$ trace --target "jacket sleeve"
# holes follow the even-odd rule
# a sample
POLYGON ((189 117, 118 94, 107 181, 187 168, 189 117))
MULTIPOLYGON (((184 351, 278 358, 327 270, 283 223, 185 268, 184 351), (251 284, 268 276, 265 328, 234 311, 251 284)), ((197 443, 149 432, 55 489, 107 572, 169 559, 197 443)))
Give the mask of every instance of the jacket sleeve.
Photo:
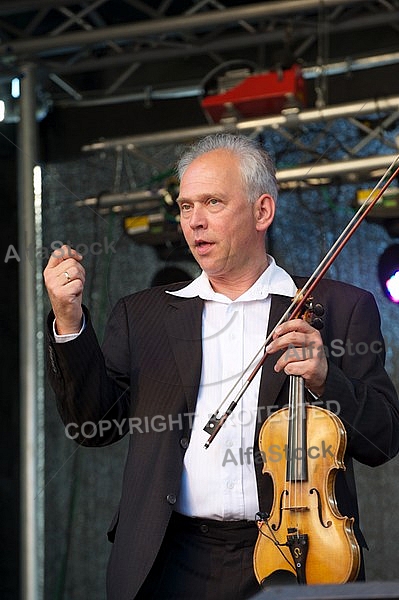
POLYGON ((55 394, 59 413, 66 428, 67 435, 84 446, 103 446, 117 441, 127 433, 129 426, 130 387, 128 361, 129 357, 129 345, 127 321, 124 303, 120 301, 113 311, 108 323, 106 335, 110 359, 106 360, 99 344, 87 309, 85 307, 86 326, 82 333, 74 340, 64 343, 55 343, 52 332, 53 313, 49 315, 47 333, 47 359, 49 379, 55 394))
POLYGON ((324 403, 339 415, 347 431, 347 452, 358 461, 373 467, 382 464, 395 456, 399 449, 399 406, 397 393, 384 367, 385 357, 385 347, 380 328, 380 315, 373 296, 367 292, 361 292, 352 306, 348 317, 338 314, 335 318, 341 323, 346 323, 346 332, 338 327, 334 329, 342 332, 339 338, 330 338, 326 350, 328 357, 329 367, 325 391, 322 398, 324 403))

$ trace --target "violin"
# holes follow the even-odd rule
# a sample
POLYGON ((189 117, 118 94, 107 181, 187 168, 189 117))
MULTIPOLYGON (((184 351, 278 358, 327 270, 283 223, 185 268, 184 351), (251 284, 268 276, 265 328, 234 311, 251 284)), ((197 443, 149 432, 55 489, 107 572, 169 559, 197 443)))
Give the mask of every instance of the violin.
MULTIPOLYGON (((259 532, 255 547, 253 561, 255 574, 261 586, 277 579, 284 581, 294 577, 299 584, 340 584, 355 580, 360 569, 360 551, 353 529, 354 519, 339 514, 334 492, 336 475, 339 469, 346 469, 343 460, 346 447, 346 431, 339 417, 330 411, 306 402, 304 381, 301 376, 290 375, 289 380, 289 406, 272 414, 264 423, 259 434, 259 447, 264 464, 263 473, 271 476, 273 482, 274 498, 270 515, 260 515, 257 521, 259 532)), ((310 321, 313 309, 310 300, 307 304, 303 318, 310 321)), ((321 321, 319 308, 317 317, 319 329, 321 321)))

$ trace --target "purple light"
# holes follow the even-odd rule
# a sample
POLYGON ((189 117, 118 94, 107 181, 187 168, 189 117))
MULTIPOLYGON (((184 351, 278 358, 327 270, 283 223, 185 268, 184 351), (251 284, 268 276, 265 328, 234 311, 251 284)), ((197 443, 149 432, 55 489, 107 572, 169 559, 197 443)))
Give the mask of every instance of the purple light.
POLYGON ((399 271, 396 271, 386 282, 386 287, 390 296, 391 300, 396 303, 399 303, 399 271))

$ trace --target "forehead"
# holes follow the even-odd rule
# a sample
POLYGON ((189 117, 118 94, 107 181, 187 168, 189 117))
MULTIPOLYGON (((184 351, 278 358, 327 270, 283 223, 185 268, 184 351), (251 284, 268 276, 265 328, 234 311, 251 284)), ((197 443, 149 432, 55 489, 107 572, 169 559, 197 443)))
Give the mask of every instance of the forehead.
POLYGON ((237 156, 230 151, 223 149, 218 149, 206 153, 196 158, 187 168, 181 179, 180 189, 194 185, 212 185, 216 188, 219 184, 223 186, 241 183, 241 173, 239 160, 237 156))

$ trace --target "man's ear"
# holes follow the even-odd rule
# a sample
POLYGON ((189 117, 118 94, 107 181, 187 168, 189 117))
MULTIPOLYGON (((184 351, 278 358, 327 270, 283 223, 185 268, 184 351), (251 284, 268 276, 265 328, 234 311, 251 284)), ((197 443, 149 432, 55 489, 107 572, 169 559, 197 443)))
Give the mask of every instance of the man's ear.
POLYGON ((256 200, 254 208, 255 209, 256 229, 259 231, 267 231, 273 221, 275 213, 275 202, 272 196, 268 194, 263 194, 256 200))

